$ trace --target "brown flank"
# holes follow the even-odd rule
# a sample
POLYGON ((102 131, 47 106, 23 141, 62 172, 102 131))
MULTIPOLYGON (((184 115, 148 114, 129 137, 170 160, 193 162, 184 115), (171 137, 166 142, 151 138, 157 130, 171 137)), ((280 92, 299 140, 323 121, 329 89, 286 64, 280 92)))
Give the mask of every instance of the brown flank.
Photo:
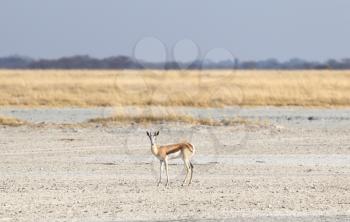
POLYGON ((193 152, 193 146, 189 143, 181 143, 179 144, 173 144, 162 146, 159 147, 159 155, 161 156, 165 156, 176 152, 185 150, 186 149, 191 150, 189 151, 193 152))

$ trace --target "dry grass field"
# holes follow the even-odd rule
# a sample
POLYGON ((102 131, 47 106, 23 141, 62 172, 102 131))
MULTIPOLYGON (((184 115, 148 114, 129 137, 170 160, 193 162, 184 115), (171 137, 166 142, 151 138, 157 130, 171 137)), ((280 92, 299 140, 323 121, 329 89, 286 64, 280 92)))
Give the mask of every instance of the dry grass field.
POLYGON ((16 118, 10 117, 0 116, 0 127, 1 125, 10 126, 21 126, 27 124, 27 122, 25 121, 20 120, 16 118))
POLYGON ((152 124, 157 123, 165 123, 163 122, 172 123, 177 122, 189 124, 194 125, 219 126, 230 126, 247 124, 252 125, 258 125, 263 123, 251 121, 239 117, 233 118, 229 118, 220 120, 216 120, 211 118, 197 118, 190 115, 166 114, 162 113, 161 115, 154 114, 146 115, 135 115, 117 114, 110 117, 102 118, 94 118, 87 121, 87 123, 99 123, 106 124, 115 123, 117 124, 122 123, 126 124, 130 123, 134 123, 144 125, 152 124))
POLYGON ((201 107, 219 107, 227 105, 234 105, 313 106, 327 107, 332 106, 350 106, 350 71, 208 71, 155 71, 151 70, 135 71, 118 71, 52 70, 48 71, 34 70, 0 70, 0 106, 16 106, 37 107, 41 106, 52 107, 75 106, 80 107, 126 105, 196 106, 201 107))

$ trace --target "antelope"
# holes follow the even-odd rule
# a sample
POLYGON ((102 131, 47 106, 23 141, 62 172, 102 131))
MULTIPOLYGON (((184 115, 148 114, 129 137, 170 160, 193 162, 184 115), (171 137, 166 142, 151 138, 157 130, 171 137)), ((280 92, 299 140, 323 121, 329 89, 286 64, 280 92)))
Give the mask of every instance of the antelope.
POLYGON ((188 185, 190 185, 192 181, 193 169, 193 164, 191 163, 191 159, 195 151, 195 147, 191 144, 187 142, 180 143, 160 146, 156 145, 156 138, 159 134, 159 131, 152 133, 147 131, 147 136, 149 137, 151 144, 151 150, 152 154, 160 160, 160 169, 159 167, 160 172, 159 177, 158 186, 160 186, 162 181, 162 175, 163 163, 165 164, 165 168, 167 180, 165 186, 169 186, 168 165, 168 160, 178 158, 182 158, 184 165, 186 169, 186 175, 182 185, 183 187, 187 181, 188 175, 190 172, 190 179, 188 185))

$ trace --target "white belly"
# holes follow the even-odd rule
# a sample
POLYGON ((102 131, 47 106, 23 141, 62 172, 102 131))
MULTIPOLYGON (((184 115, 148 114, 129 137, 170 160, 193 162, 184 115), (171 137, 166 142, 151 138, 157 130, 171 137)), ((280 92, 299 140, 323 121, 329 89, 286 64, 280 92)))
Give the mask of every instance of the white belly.
POLYGON ((175 159, 183 157, 182 156, 182 155, 181 151, 177 151, 177 152, 172 153, 168 155, 168 159, 175 159))

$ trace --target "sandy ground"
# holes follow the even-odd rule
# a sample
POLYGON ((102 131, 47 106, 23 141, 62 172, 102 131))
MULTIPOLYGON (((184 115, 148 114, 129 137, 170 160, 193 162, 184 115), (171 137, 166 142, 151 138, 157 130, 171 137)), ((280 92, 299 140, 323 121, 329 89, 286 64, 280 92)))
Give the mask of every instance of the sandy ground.
MULTIPOLYGON (((86 128, 54 126, 28 127, 0 127, 0 221, 137 221, 141 220, 206 221, 220 220, 225 221, 313 221, 350 221, 350 111, 346 109, 333 110, 329 109, 271 108, 236 109, 219 111, 208 110, 201 112, 217 112, 218 118, 226 112, 250 118, 269 121, 270 125, 262 127, 243 126, 221 127, 196 126, 177 124, 166 124, 152 125, 147 127, 135 125, 102 127, 98 125, 86 128), (169 188, 155 186, 158 175, 158 162, 151 155, 149 142, 145 133, 146 129, 160 129, 159 143, 171 143, 188 138, 196 147, 197 151, 194 161, 194 181, 191 187, 180 187, 184 174, 183 167, 179 161, 172 161, 170 167, 171 183, 169 188)), ((15 116, 19 113, 24 117, 40 122, 49 120, 49 116, 60 116, 56 122, 66 122, 74 117, 62 110, 61 115, 47 111, 10 110, 6 108, 0 110, 0 114, 6 112, 15 116), (36 115, 35 112, 48 112, 48 115, 36 115)), ((70 110, 81 121, 85 119, 77 112, 70 110)), ((84 111, 84 115, 89 117, 97 115, 84 111)), ((102 110, 102 115, 109 113, 102 110)))

